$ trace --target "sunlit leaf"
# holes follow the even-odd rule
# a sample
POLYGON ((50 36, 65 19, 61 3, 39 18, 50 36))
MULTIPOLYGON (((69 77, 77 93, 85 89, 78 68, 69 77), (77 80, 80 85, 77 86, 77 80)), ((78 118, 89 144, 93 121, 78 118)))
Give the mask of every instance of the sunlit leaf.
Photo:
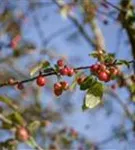
POLYGON ((42 69, 44 69, 48 67, 50 65, 48 61, 43 61, 41 62, 32 68, 30 72, 30 76, 33 76, 34 75, 42 69))
POLYGON ((101 102, 102 97, 103 93, 103 85, 100 83, 98 82, 96 83, 88 89, 88 90, 85 96, 84 101, 82 108, 83 110, 87 109, 91 108, 90 109, 94 108, 100 104, 101 102))

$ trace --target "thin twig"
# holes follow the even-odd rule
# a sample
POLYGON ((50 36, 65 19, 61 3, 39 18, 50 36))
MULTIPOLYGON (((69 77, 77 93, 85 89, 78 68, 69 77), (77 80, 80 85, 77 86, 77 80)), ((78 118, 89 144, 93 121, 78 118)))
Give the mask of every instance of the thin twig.
MULTIPOLYGON (((23 84, 28 82, 32 82, 32 81, 36 80, 39 75, 36 76, 31 78, 30 78, 20 81, 16 81, 11 85, 11 84, 7 82, 3 83, 0 84, 0 88, 5 86, 14 86, 19 84, 19 83, 23 84)), ((44 77, 48 76, 52 76, 55 75, 56 76, 60 73, 56 73, 53 69, 54 68, 48 68, 48 69, 43 72, 45 73, 40 74, 44 77)), ((88 69, 90 69, 91 65, 87 66, 83 66, 74 68, 72 68, 76 71, 88 69)), ((128 63, 133 63, 134 65, 135 61, 135 60, 130 60, 132 61, 128 61, 128 63)), ((113 65, 120 65, 116 63, 116 64, 113 65)))
POLYGON ((110 2, 106 0, 104 2, 112 7, 117 10, 121 12, 122 10, 122 12, 126 12, 126 10, 124 10, 118 7, 110 2))
MULTIPOLYGON (((20 81, 15 81, 13 85, 12 83, 12 86, 16 85, 19 83, 23 84, 24 83, 30 82, 36 80, 39 75, 38 74, 37 76, 30 78, 20 81)), ((45 72, 46 73, 42 73, 42 76, 46 77, 47 76, 57 75, 58 74, 54 71, 51 71, 47 73, 45 72)), ((89 66, 86 66, 82 67, 74 68, 74 70, 81 70, 88 69, 91 67, 89 66)), ((6 83, 4 83, 0 84, 0 88, 6 86, 11 86, 7 81, 6 83)))

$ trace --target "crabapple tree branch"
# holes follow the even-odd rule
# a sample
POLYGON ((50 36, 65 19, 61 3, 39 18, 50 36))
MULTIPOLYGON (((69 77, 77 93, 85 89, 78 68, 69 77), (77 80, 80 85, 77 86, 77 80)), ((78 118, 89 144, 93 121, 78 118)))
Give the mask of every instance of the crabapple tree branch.
MULTIPOLYGON (((0 84, 0 88, 7 86, 13 86, 19 84, 19 83, 23 84, 24 83, 31 82, 37 79, 39 75, 33 77, 26 79, 25 79, 21 81, 15 81, 12 83, 11 83, 8 81, 4 83, 2 83, 0 84)), ((60 74, 56 72, 53 68, 50 68, 46 70, 42 73, 40 74, 44 77, 51 76, 56 76, 60 74)), ((92 68, 91 67, 91 65, 87 66, 83 66, 74 68, 73 67, 74 71, 84 70, 92 68)), ((127 63, 133 64, 131 63, 135 63, 134 60, 132 60, 127 63)), ((119 65, 117 63, 115 64, 111 64, 114 65, 119 65)))

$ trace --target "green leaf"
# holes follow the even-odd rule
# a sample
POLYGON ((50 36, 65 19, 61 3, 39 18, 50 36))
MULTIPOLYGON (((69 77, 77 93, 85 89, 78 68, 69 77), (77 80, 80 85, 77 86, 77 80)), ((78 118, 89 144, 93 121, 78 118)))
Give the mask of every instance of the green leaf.
POLYGON ((135 104, 135 84, 131 84, 129 87, 131 94, 131 98, 132 102, 134 102, 135 104))
POLYGON ((135 104, 135 95, 133 94, 132 93, 131 98, 132 102, 134 102, 135 104))
POLYGON ((94 58, 98 58, 99 54, 96 52, 94 52, 88 55, 94 58))
POLYGON ((13 128, 13 122, 9 119, 7 117, 3 116, 4 120, 2 123, 2 128, 5 129, 9 129, 13 128))
POLYGON ((131 86, 130 84, 130 88, 129 86, 131 93, 135 93, 135 84, 132 84, 131 86))
POLYGON ((55 72, 58 73, 59 72, 59 68, 57 64, 55 64, 54 67, 55 72))
POLYGON ((39 128, 41 124, 40 121, 36 121, 38 120, 31 122, 28 126, 29 131, 33 134, 34 132, 35 134, 35 131, 39 128))
POLYGON ((21 125, 24 125, 24 120, 20 113, 18 112, 12 112, 14 113, 10 114, 7 118, 11 120, 13 123, 21 125))
POLYGON ((49 67, 50 65, 51 64, 47 61, 43 61, 41 62, 32 68, 30 72, 30 76, 33 76, 34 75, 42 69, 45 69, 49 67))
POLYGON ((24 120, 20 113, 19 112, 15 112, 13 115, 13 118, 18 124, 23 125, 24 124, 24 120))
POLYGON ((6 129, 10 129, 14 127, 16 127, 14 126, 19 124, 20 125, 24 125, 25 122, 23 118, 19 112, 12 112, 14 113, 7 115, 9 116, 6 116, 7 119, 13 123, 11 124, 10 124, 6 122, 2 122, 2 128, 6 129))
POLYGON ((16 150, 17 148, 18 141, 14 139, 9 139, 3 142, 0 142, 0 149, 2 150, 6 149, 4 150, 8 149, 12 150, 16 150))
POLYGON ((96 81, 92 76, 88 76, 85 80, 80 86, 80 90, 86 90, 92 86, 96 81))
POLYGON ((46 68, 50 67, 50 63, 48 61, 44 61, 43 65, 43 69, 48 69, 46 68))
POLYGON ((0 15, 0 22, 4 22, 9 20, 12 16, 13 15, 12 12, 7 9, 5 9, 5 11, 1 14, 0 15))
POLYGON ((115 58, 115 54, 111 53, 109 53, 109 54, 105 56, 104 61, 107 63, 113 62, 115 58))
POLYGON ((90 109, 94 108, 99 104, 101 103, 101 99, 103 95, 103 85, 101 83, 97 82, 91 86, 88 90, 85 96, 84 101, 82 108, 84 110, 89 109, 90 107, 90 109))
MULTIPOLYGON (((100 56, 99 52, 97 50, 93 50, 95 51, 91 53, 88 55, 94 58, 99 58, 100 56)), ((106 53, 106 51, 102 50, 102 54, 103 52, 102 56, 104 56, 106 53)))
POLYGON ((117 65, 124 65, 128 67, 129 69, 130 65, 129 62, 125 60, 118 60, 117 63, 117 65))
POLYGON ((2 102, 6 104, 13 109, 16 109, 14 110, 18 109, 17 105, 13 104, 12 100, 5 96, 0 96, 0 102, 2 102))
POLYGON ((16 57, 17 57, 21 56, 21 52, 19 48, 15 48, 13 52, 13 56, 16 57))
POLYGON ((70 138, 66 136, 63 136, 61 139, 64 144, 64 145, 69 146, 71 142, 72 142, 70 138))
POLYGON ((130 24, 134 23, 135 19, 135 14, 133 10, 131 9, 129 9, 126 14, 126 18, 125 19, 130 22, 128 23, 130 24))

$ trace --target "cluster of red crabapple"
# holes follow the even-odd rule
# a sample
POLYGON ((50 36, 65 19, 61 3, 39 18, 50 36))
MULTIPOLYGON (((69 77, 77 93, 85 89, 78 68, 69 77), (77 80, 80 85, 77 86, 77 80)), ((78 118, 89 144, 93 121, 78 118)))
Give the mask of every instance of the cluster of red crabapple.
MULTIPOLYGON (((120 72, 118 68, 114 65, 113 66, 105 64, 106 63, 97 63, 95 64, 94 64, 90 66, 90 70, 93 74, 97 76, 97 78, 101 81, 107 82, 113 79, 118 76, 120 72)), ((74 75, 75 74, 75 70, 72 68, 66 65, 65 64, 63 60, 61 59, 57 61, 58 70, 60 75, 64 76, 68 76, 70 77, 74 75)), ((54 84, 54 93, 56 96, 60 96, 61 95, 63 91, 68 90, 69 86, 69 84, 65 81, 61 81, 54 84)), ((39 75, 37 79, 37 85, 42 86, 44 86, 46 83, 46 78, 41 75, 39 75)), ((86 78, 85 76, 80 76, 82 77, 77 78, 77 82, 79 85, 83 83, 86 78)))
MULTIPOLYGON (((99 63, 97 63, 90 66, 91 67, 86 67, 87 69, 89 68, 93 75, 94 75, 101 81, 107 82, 114 79, 116 77, 120 75, 120 71, 115 64, 99 63)), ((77 70, 79 70, 80 69, 75 69, 64 64, 66 63, 61 59, 60 58, 57 62, 58 71, 57 69, 57 71, 58 75, 63 76, 67 76, 71 77, 75 74, 77 70)), ((54 94, 57 96, 59 96, 65 91, 69 89, 69 84, 65 81, 59 81, 61 82, 56 82, 53 87, 54 94)), ((36 81, 37 85, 41 87, 46 85, 47 84, 47 80, 45 76, 41 74, 39 74, 39 75, 36 79, 36 81)), ((77 78, 76 82, 80 85, 87 79, 86 76, 81 76, 77 78)), ((17 88, 21 90, 24 88, 22 83, 20 82, 17 83, 17 88)), ((10 79, 8 82, 10 85, 14 85, 15 80, 10 79)))
POLYGON ((113 79, 119 75, 120 75, 120 72, 118 68, 114 65, 113 66, 105 64, 106 63, 97 63, 93 65, 90 67, 91 72, 97 76, 100 81, 108 82, 109 81, 113 79))
MULTIPOLYGON (((59 70, 60 75, 65 76, 73 77, 71 76, 73 76, 75 72, 74 69, 66 65, 65 64, 63 60, 61 59, 57 61, 57 65, 59 70)), ((54 84, 54 93, 56 96, 60 96, 61 95, 63 91, 68 90, 69 86, 69 84, 65 81, 60 81, 62 82, 58 82, 54 84)), ((37 85, 42 86, 44 86, 46 83, 46 78, 41 75, 39 75, 36 82, 37 82, 37 85)))

